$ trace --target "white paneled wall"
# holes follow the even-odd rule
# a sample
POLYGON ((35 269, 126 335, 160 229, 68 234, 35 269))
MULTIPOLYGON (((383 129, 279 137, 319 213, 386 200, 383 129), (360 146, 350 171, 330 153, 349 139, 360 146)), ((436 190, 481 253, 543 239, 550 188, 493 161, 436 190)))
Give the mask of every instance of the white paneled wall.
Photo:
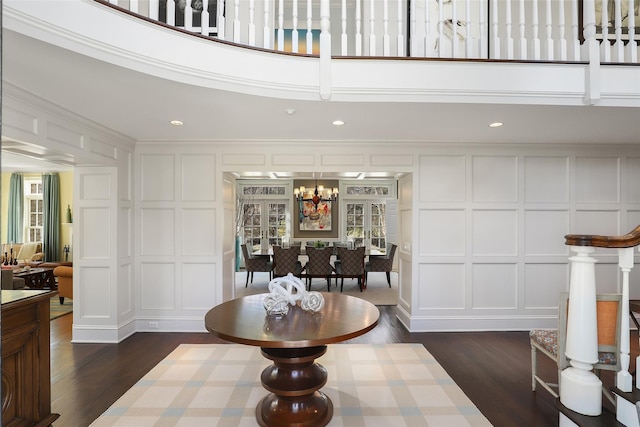
MULTIPOLYGON (((527 329, 533 326, 555 327, 558 293, 568 289, 568 247, 564 245, 564 234, 575 233, 617 235, 626 233, 639 224, 640 195, 636 187, 640 166, 634 150, 617 147, 613 150, 581 147, 531 147, 433 149, 426 147, 419 156, 417 218, 418 256, 413 258, 417 275, 412 282, 418 303, 412 305, 409 322, 413 330, 527 329)), ((617 292, 619 285, 616 252, 598 249, 596 271, 598 292, 617 292)), ((632 296, 640 296, 640 282, 634 287, 632 275, 632 296)))
POLYGON ((222 283, 217 255, 221 244, 223 218, 219 218, 216 196, 216 189, 220 179, 213 149, 205 147, 175 147, 169 148, 142 148, 137 155, 137 205, 136 236, 137 258, 136 279, 139 289, 137 304, 137 330, 203 330, 203 319, 205 311, 220 301, 217 289, 222 283))

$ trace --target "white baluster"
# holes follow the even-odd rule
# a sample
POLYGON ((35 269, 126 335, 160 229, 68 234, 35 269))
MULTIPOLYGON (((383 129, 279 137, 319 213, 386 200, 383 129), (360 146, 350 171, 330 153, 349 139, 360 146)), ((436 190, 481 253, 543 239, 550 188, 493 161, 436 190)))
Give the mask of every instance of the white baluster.
POLYGON ((312 21, 312 0, 307 0, 307 24, 306 43, 307 47, 306 48, 306 54, 313 54, 313 44, 312 21))
POLYGON ((402 6, 403 2, 401 0, 397 0, 397 25, 398 29, 397 40, 397 56, 401 57, 405 57, 405 45, 403 27, 403 15, 402 6))
POLYGON ((629 274, 634 265, 634 247, 618 249, 619 265, 622 272, 622 305, 620 308, 622 315, 620 331, 620 358, 621 366, 616 378, 616 386, 621 390, 625 392, 632 392, 633 378, 629 372, 630 360, 630 339, 629 332, 630 328, 629 321, 629 274))
POLYGON ((284 23, 284 0, 279 0, 278 19, 277 42, 279 51, 284 51, 284 27, 283 29, 284 23))
POLYGON ((498 30, 499 30, 498 25, 498 4, 497 0, 492 0, 492 15, 491 20, 492 32, 493 44, 492 42, 493 50, 491 59, 501 59, 500 46, 501 48, 500 40, 498 30))
POLYGON ((571 33, 572 51, 573 59, 577 61, 582 60, 581 54, 580 37, 582 36, 579 32, 579 23, 578 2, 582 0, 571 0, 572 7, 571 12, 572 12, 571 19, 571 33))
POLYGON ((431 28, 430 9, 430 0, 423 0, 425 13, 424 20, 425 33, 424 42, 424 57, 428 57, 430 52, 429 49, 429 36, 431 28))
POLYGON ((149 17, 150 19, 158 21, 159 19, 159 0, 149 0, 149 17))
POLYGON ((168 25, 175 26, 175 2, 172 0, 168 0, 166 3, 166 22, 168 25))
POLYGON ((532 39, 533 50, 532 55, 534 60, 541 60, 541 45, 539 35, 539 23, 538 4, 538 0, 533 0, 532 5, 532 28, 533 32, 532 39))
POLYGON ((459 47, 458 25, 457 6, 457 0, 451 0, 452 12, 451 22, 452 26, 452 48, 451 57, 456 58, 458 57, 459 47))
POLYGON ((565 18, 565 1, 560 1, 562 2, 557 2, 558 6, 558 22, 559 34, 557 42, 558 48, 559 58, 561 61, 565 61, 568 59, 566 31, 565 18))
POLYGON ((217 37, 222 40, 226 40, 226 17, 222 14, 226 6, 226 0, 223 0, 218 3, 216 12, 217 14, 216 24, 217 30, 217 37))
POLYGON ((209 21, 210 13, 208 9, 209 5, 208 2, 203 2, 203 9, 201 12, 201 20, 200 33, 203 35, 208 36, 211 31, 210 30, 209 21))
POLYGON ((485 15, 487 9, 487 5, 484 0, 481 0, 478 2, 479 6, 479 11, 478 15, 480 16, 479 24, 480 30, 480 37, 478 41, 480 45, 479 50, 480 54, 480 58, 486 59, 489 57, 488 46, 488 14, 485 15))
POLYGON ((554 60, 554 41, 552 35, 552 9, 551 0, 546 0, 545 6, 546 44, 546 51, 548 60, 554 60))
POLYGON ((564 406, 581 414, 595 416, 600 415, 602 410, 602 381, 592 372, 593 366, 598 360, 595 270, 596 259, 589 256, 595 248, 582 246, 578 247, 571 246, 571 250, 577 254, 569 258, 571 265, 569 304, 567 323, 566 354, 570 361, 571 366, 562 371, 560 381, 560 400, 564 406))
MULTIPOLYGON (((416 30, 417 16, 418 15, 416 7, 417 3, 417 0, 408 0, 410 5, 410 12, 407 17, 409 21, 409 28, 410 34, 408 35, 408 39, 410 43, 409 52, 410 56, 420 56, 418 53, 418 34, 416 30)), ((399 2, 399 8, 401 3, 399 2)), ((422 36, 422 41, 424 38, 422 36)))
POLYGON ((320 43, 320 66, 319 70, 320 90, 320 95, 322 99, 329 99, 332 91, 331 68, 331 46, 330 23, 330 0, 320 0, 320 22, 321 26, 320 43))
POLYGON ((612 47, 613 51, 613 57, 616 61, 620 62, 624 62, 624 42, 622 39, 622 9, 621 5, 623 0, 615 0, 615 41, 612 47))
POLYGON ((270 11, 269 7, 271 2, 268 0, 264 0, 263 8, 264 8, 263 36, 263 47, 268 49, 272 49, 273 47, 271 44, 271 33, 272 33, 270 25, 271 20, 270 19, 270 11))
POLYGON ((129 0, 129 9, 130 11, 135 13, 139 13, 139 1, 137 0, 129 0))
POLYGON ((471 0, 465 0, 465 21, 466 25, 465 26, 465 57, 470 58, 473 56, 471 30, 471 0))
POLYGON ((293 23, 292 34, 292 52, 298 53, 299 49, 298 42, 299 41, 298 34, 298 0, 293 0, 292 9, 292 19, 293 23))
POLYGON ((638 58, 638 51, 637 44, 635 41, 635 25, 634 0, 628 0, 628 31, 629 41, 627 44, 627 61, 633 63, 637 62, 638 58))
MULTIPOLYGON (((608 23, 612 17, 609 16, 608 1, 610 0, 595 0, 600 2, 601 6, 601 31, 603 40, 609 40, 609 28, 608 23)), ((606 62, 610 62, 611 58, 611 52, 610 43, 606 42, 600 44, 601 57, 602 61, 606 62)))
POLYGON ((193 11, 190 0, 187 0, 185 4, 184 15, 184 29, 188 31, 192 31, 194 30, 193 25, 193 11))
POLYGON ((343 56, 347 56, 348 48, 347 25, 347 15, 346 0, 342 0, 341 4, 342 6, 342 22, 341 45, 341 51, 343 56))
POLYGON ((388 30, 388 0, 383 0, 383 56, 389 56, 390 54, 389 49, 390 51, 390 42, 388 30))
POLYGON ((512 19, 513 21, 512 15, 511 0, 507 0, 505 8, 506 20, 506 51, 507 49, 506 55, 507 59, 515 59, 514 54, 514 41, 512 35, 512 19))
POLYGON ((376 48, 375 25, 375 0, 370 0, 370 25, 369 32, 370 30, 369 37, 369 56, 376 56, 376 48))
POLYGON ((240 0, 235 0, 234 3, 234 14, 233 37, 233 41, 236 43, 240 43, 240 22, 239 18, 240 14, 239 9, 240 3, 239 5, 240 0))
POLYGON ((527 59, 527 42, 525 34, 525 24, 526 20, 525 15, 525 0, 519 0, 519 19, 518 23, 519 29, 520 53, 520 59, 527 59))
MULTIPOLYGON (((255 46, 256 42, 255 41, 256 37, 255 30, 255 0, 249 0, 249 16, 248 39, 248 44, 251 46, 255 46)), ((202 0, 205 1, 207 0, 202 0)))
POLYGON ((355 46, 355 52, 356 56, 362 56, 362 38, 361 25, 362 21, 361 2, 363 0, 356 0, 356 23, 355 46))

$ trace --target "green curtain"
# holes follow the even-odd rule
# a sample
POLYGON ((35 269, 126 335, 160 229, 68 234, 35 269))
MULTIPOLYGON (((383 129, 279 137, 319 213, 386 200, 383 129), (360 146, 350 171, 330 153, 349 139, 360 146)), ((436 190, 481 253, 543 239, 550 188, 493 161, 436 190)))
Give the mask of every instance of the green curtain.
POLYGON ((11 173, 9 193, 7 223, 7 239, 5 243, 10 242, 20 243, 23 242, 24 189, 23 188, 23 175, 19 173, 11 173))
POLYGON ((62 259, 59 252, 60 248, 60 188, 59 175, 56 173, 42 174, 43 190, 43 241, 44 261, 56 261, 62 259))

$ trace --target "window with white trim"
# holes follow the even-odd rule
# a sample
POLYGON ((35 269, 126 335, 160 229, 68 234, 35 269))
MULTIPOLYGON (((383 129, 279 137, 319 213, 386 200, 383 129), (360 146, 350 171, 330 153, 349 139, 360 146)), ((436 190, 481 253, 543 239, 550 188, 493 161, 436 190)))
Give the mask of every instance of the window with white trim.
POLYGON ((43 233, 43 185, 41 179, 25 179, 24 183, 25 199, 25 229, 24 238, 25 242, 41 242, 43 233))

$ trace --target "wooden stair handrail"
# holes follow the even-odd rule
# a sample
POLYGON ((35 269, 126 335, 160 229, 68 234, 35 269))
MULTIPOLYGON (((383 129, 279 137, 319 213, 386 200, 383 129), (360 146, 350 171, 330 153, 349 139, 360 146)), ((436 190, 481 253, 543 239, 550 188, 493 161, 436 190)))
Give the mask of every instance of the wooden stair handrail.
POLYGON ((620 236, 585 235, 569 234, 564 236, 565 238, 565 244, 571 246, 586 246, 608 248, 625 248, 634 247, 640 245, 640 224, 630 232, 624 235, 620 236))

